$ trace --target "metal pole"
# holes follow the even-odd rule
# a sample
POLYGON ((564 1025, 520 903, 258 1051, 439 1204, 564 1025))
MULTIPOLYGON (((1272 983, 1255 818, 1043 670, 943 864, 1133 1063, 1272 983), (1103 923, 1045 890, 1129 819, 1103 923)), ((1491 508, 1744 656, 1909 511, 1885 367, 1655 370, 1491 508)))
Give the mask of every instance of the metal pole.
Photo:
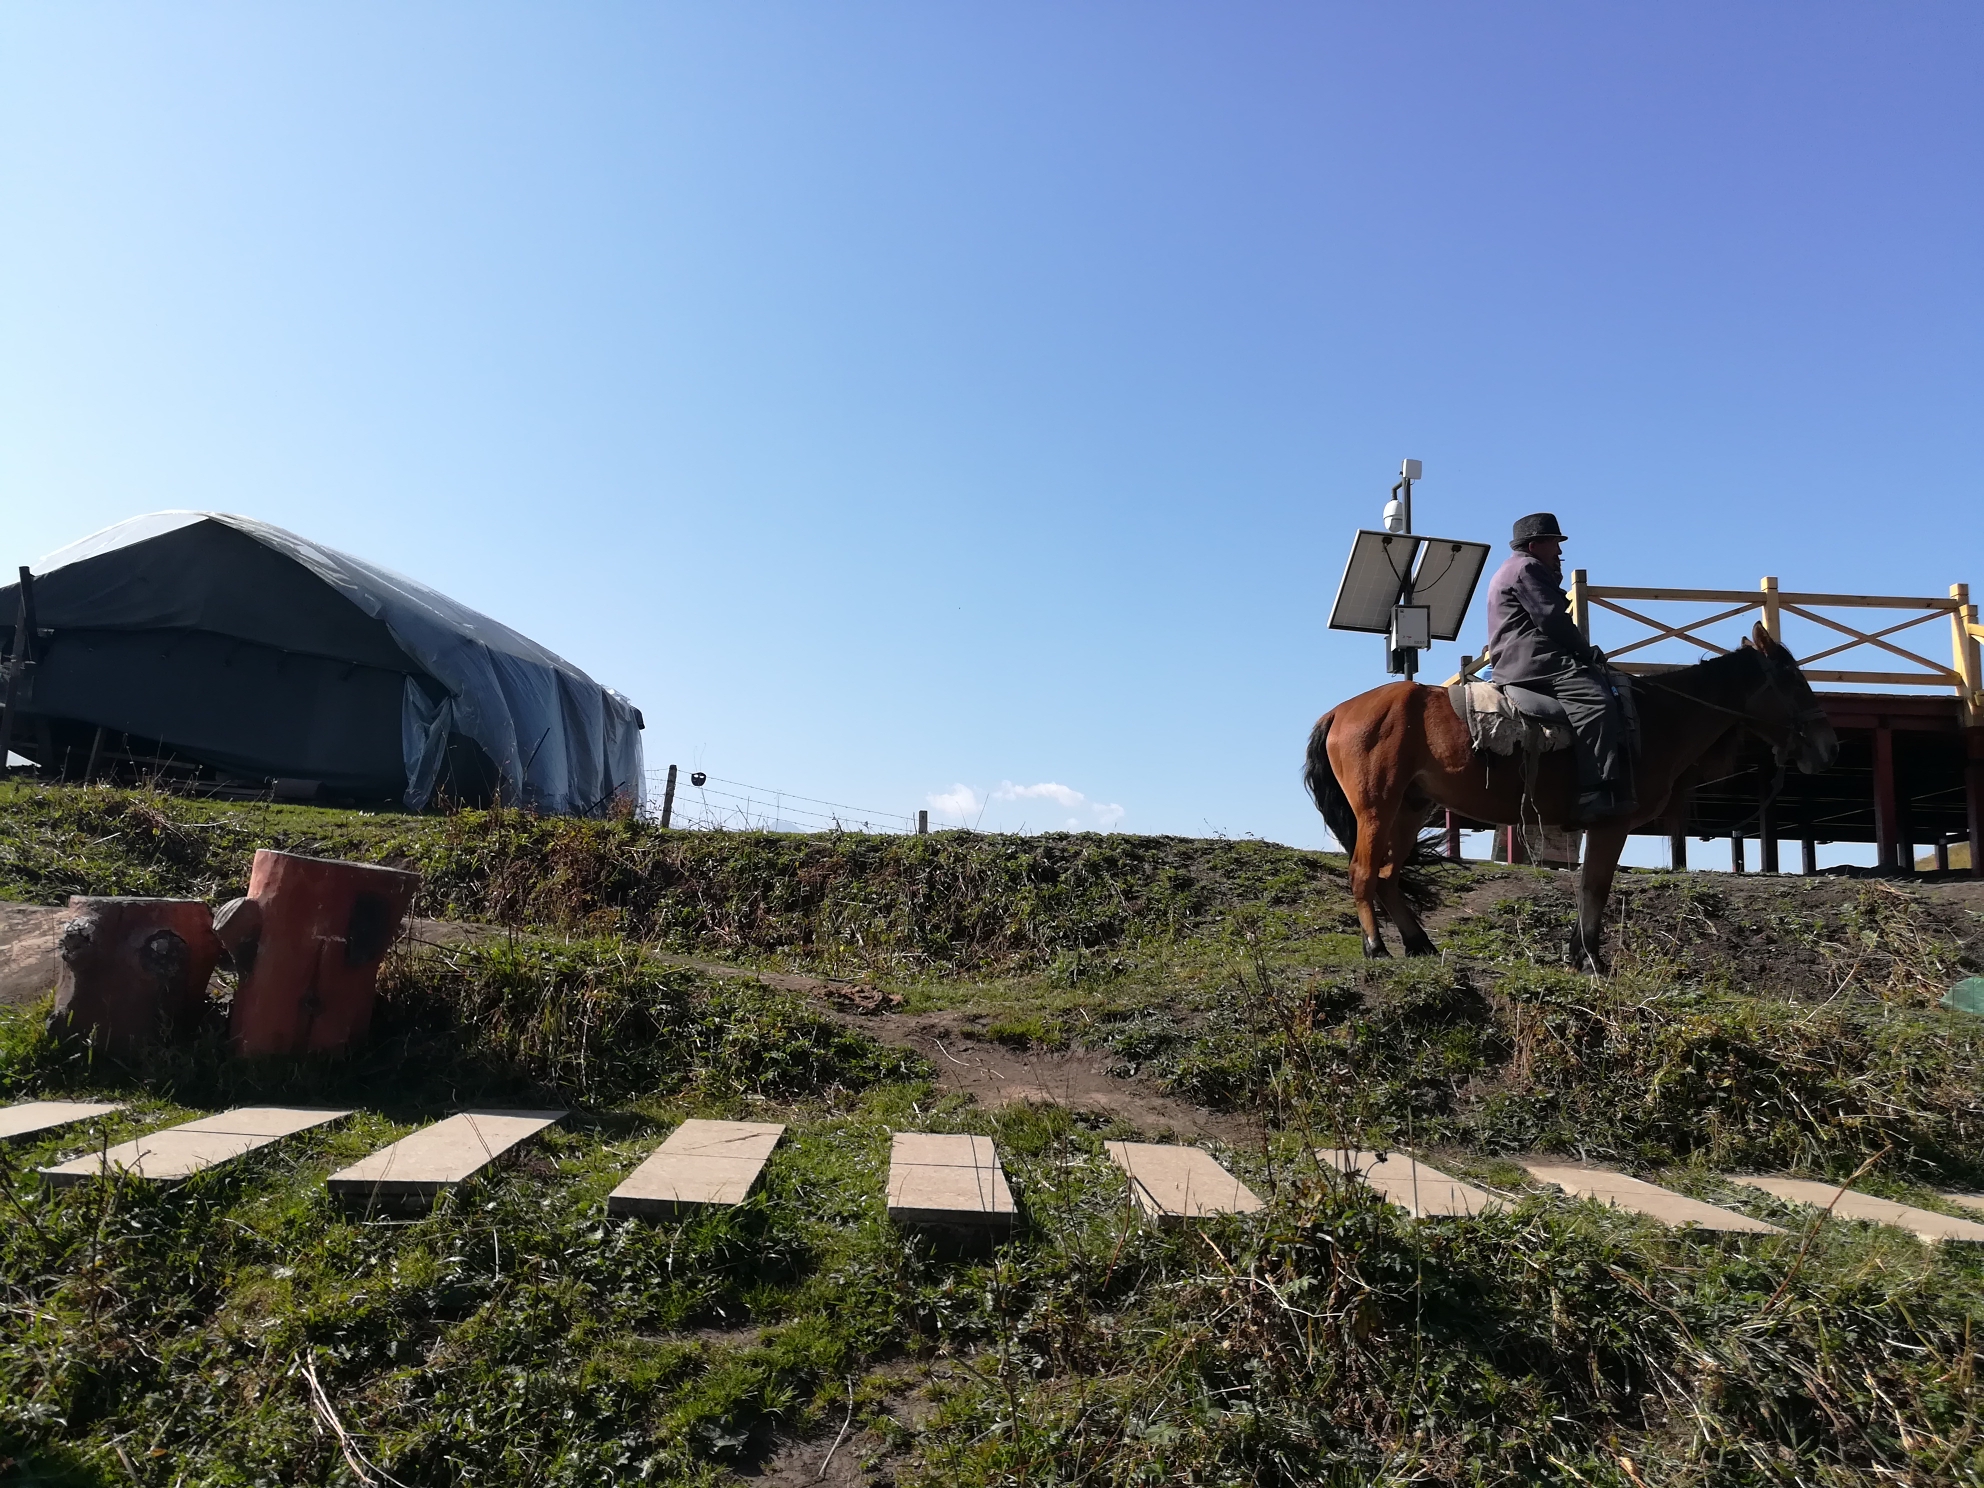
POLYGON ((660 824, 665 829, 671 826, 673 805, 677 782, 678 768, 676 764, 671 763, 668 768, 666 779, 660 824))

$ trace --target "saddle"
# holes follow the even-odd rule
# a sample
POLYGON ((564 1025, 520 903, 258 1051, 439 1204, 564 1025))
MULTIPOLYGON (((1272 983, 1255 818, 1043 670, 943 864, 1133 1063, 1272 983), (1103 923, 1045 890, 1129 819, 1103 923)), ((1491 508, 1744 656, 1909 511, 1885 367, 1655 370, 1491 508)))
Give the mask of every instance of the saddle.
MULTIPOLYGON (((1522 753, 1532 756, 1569 749, 1575 741, 1565 706, 1555 697, 1513 684, 1464 680, 1448 687, 1450 702, 1467 727, 1474 751, 1507 757, 1522 753)), ((1633 687, 1628 675, 1613 670, 1608 673, 1623 708, 1628 752, 1636 758, 1640 747, 1640 724, 1633 687)))
POLYGON ((1522 753, 1536 755, 1569 749, 1575 742, 1567 711, 1557 698, 1516 685, 1481 681, 1461 681, 1447 688, 1453 709, 1466 725, 1474 751, 1507 757, 1522 753))

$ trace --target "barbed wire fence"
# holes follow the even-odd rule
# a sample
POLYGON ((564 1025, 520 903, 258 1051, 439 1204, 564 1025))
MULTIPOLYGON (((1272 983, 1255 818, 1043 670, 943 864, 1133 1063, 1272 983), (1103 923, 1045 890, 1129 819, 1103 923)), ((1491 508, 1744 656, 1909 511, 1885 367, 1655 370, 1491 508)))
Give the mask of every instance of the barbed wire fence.
POLYGON ((703 771, 683 772, 675 765, 646 771, 646 816, 677 829, 724 831, 838 831, 912 834, 928 831, 928 811, 905 813, 814 798, 795 792, 718 777, 703 771))

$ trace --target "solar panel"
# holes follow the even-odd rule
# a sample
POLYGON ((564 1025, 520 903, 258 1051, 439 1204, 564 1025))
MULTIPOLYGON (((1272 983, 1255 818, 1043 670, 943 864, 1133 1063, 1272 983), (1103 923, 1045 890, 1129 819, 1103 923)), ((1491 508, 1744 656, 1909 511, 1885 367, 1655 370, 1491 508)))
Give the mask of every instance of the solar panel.
POLYGON ((1329 628, 1389 635, 1393 609, 1400 601, 1407 576, 1412 576, 1412 604, 1428 608, 1432 638, 1445 642, 1457 639, 1490 550, 1490 544, 1368 530, 1359 530, 1334 603, 1329 628))
POLYGON ((1391 615, 1422 540, 1415 536, 1370 530, 1359 530, 1333 606, 1328 628, 1384 634, 1389 634, 1391 615))
POLYGON ((1435 640, 1450 641, 1457 639, 1490 550, 1489 544, 1428 537, 1424 541, 1413 586, 1412 604, 1426 606, 1431 612, 1431 632, 1435 640))

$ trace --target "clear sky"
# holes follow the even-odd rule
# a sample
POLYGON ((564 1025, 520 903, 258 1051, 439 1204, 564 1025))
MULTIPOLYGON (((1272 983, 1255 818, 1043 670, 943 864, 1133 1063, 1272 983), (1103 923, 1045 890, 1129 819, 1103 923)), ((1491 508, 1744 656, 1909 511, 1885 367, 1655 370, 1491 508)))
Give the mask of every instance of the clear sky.
MULTIPOLYGON (((1594 582, 1931 593, 1984 578, 1977 505, 1984 286, 1984 9, 1967 4, 813 4, 0 5, 0 559, 10 568, 130 514, 182 506, 248 513, 417 576, 535 636, 643 706, 649 760, 832 800, 1004 827, 1086 825, 1325 842, 1296 776, 1308 726, 1323 709, 1383 679, 1377 641, 1324 628, 1352 529, 1374 524, 1401 456, 1423 459, 1419 528, 1503 543, 1514 515, 1554 509, 1594 582)), ((1441 675, 1482 640, 1478 604, 1462 640, 1428 658, 1441 675)))

